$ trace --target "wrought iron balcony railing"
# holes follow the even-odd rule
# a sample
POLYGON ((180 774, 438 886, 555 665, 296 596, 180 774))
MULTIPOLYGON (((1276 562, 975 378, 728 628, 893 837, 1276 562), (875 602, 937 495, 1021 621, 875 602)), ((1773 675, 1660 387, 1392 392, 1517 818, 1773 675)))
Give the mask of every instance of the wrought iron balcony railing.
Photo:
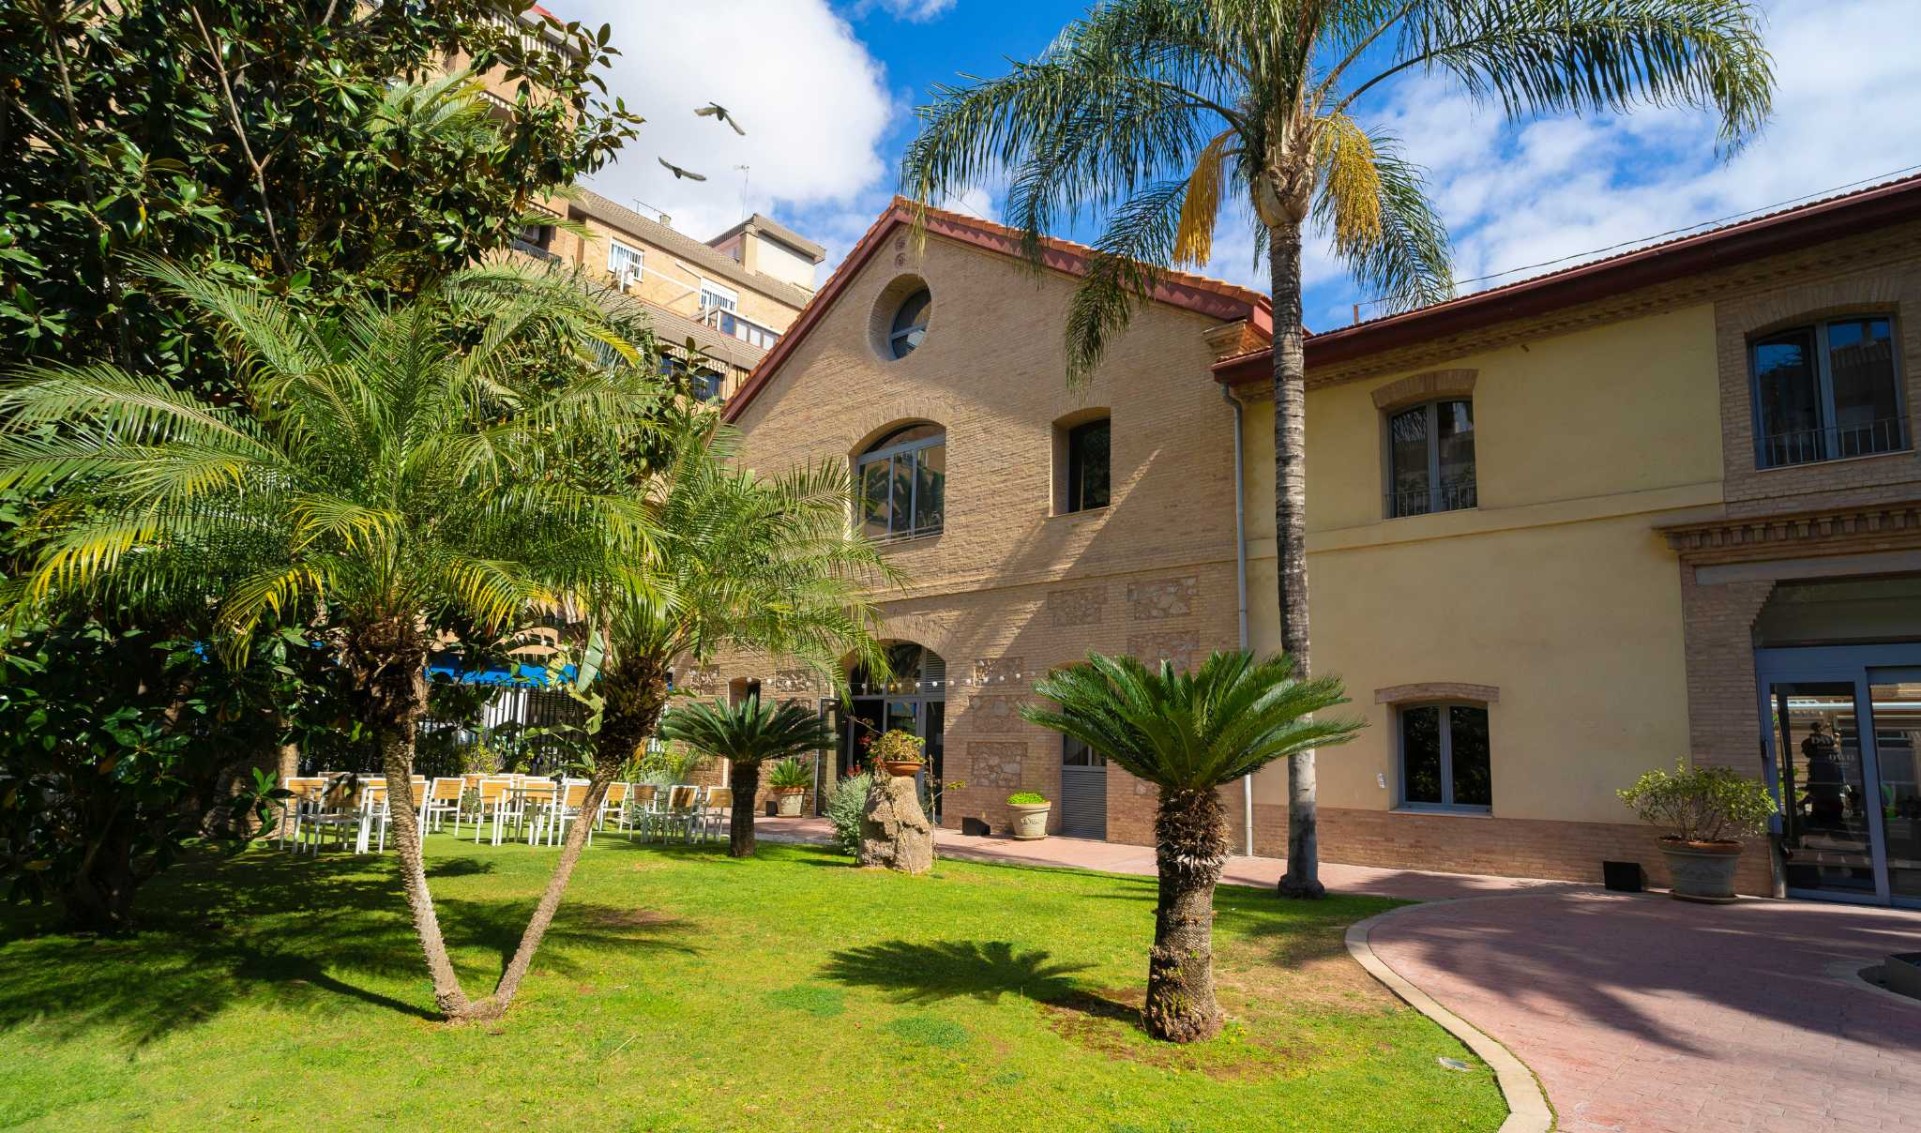
POLYGON ((1757 456, 1760 467, 1769 468, 1789 466, 1852 457, 1903 451, 1910 447, 1905 418, 1891 417, 1857 425, 1835 425, 1783 432, 1763 437, 1758 444, 1757 456))

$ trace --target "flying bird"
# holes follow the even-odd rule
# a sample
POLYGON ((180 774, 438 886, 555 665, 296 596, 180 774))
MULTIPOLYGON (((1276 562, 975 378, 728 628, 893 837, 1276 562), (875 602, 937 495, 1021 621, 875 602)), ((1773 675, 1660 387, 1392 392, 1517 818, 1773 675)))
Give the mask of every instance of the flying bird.
POLYGON ((707 106, 696 110, 695 115, 705 117, 711 117, 730 126, 737 135, 745 136, 745 131, 727 109, 715 103, 710 102, 707 106))
POLYGON ((665 159, 656 157, 660 164, 672 173, 678 179, 686 179, 703 182, 707 180, 706 176, 680 167, 669 162, 665 159))

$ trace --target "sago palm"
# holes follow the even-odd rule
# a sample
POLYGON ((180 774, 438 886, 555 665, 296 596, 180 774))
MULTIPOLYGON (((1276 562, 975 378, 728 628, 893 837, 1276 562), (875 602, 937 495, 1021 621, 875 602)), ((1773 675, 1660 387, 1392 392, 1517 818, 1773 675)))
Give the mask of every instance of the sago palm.
MULTIPOLYGON (((1208 263, 1219 212, 1236 197, 1252 219, 1256 249, 1265 249, 1272 293, 1278 586, 1282 648, 1306 675, 1309 668, 1301 254, 1303 231, 1311 222, 1330 234, 1334 251, 1359 281, 1403 308, 1446 298, 1452 289, 1447 236, 1420 175, 1388 131, 1364 121, 1372 94, 1399 80, 1438 74, 1469 98, 1497 103, 1510 118, 1567 113, 1614 113, 1640 104, 1705 106, 1719 116, 1722 144, 1733 148, 1760 128, 1769 113, 1773 81, 1755 7, 1744 0, 1107 0, 1067 27, 1043 55, 1000 78, 938 88, 903 162, 903 188, 924 202, 1003 176, 1007 181, 1005 213, 1039 259, 1039 235, 1091 208, 1106 216, 1089 271, 1074 297, 1066 327, 1069 378, 1088 376, 1164 267, 1208 263)), ((1291 758, 1286 894, 1319 896, 1312 751, 1291 758)))
POLYGON ((778 704, 750 695, 733 704, 722 701, 698 703, 675 708, 665 715, 659 732, 663 738, 682 743, 712 757, 728 760, 733 798, 730 820, 730 857, 750 857, 755 853, 754 810, 763 765, 781 760, 804 757, 833 745, 834 735, 821 719, 818 709, 793 702, 778 704))
MULTIPOLYGON (((845 684, 842 662, 851 655, 870 665, 885 665, 873 636, 877 616, 867 590, 896 576, 871 542, 850 530, 851 482, 844 462, 829 462, 769 478, 732 466, 736 436, 711 410, 697 410, 682 417, 670 443, 611 462, 582 462, 573 469, 585 493, 596 497, 630 490, 645 500, 649 538, 644 555, 619 542, 585 538, 571 559, 568 592, 585 623, 598 677, 592 693, 598 703, 594 757, 584 813, 594 813, 623 767, 655 733, 670 693, 669 674, 706 662, 723 650, 745 651, 804 667, 837 686, 845 684)), ((586 823, 576 823, 563 846, 557 870, 495 992, 500 1003, 511 1000, 560 904, 569 876, 585 845, 586 823)))
POLYGON ((1024 707, 1026 719, 1081 741, 1129 773, 1158 787, 1155 841, 1159 888, 1143 1021, 1156 1038, 1185 1042, 1211 1038, 1223 1025, 1214 990, 1211 947, 1212 899, 1228 850, 1227 816, 1217 788, 1298 751, 1345 742, 1361 727, 1357 721, 1313 718, 1313 714, 1347 702, 1338 678, 1296 679, 1291 661, 1282 654, 1260 659, 1246 651, 1219 651, 1189 675, 1163 661, 1156 672, 1131 656, 1111 657, 1095 654, 1036 683, 1034 691, 1054 704, 1024 707))
POLYGON ((314 317, 282 299, 155 265, 161 284, 207 319, 230 355, 240 404, 216 406, 171 389, 164 377, 104 366, 41 369, 15 375, 0 391, 0 485, 46 491, 43 549, 16 590, 29 606, 64 591, 96 590, 138 604, 196 597, 217 609, 218 647, 242 655, 256 627, 279 616, 303 616, 323 627, 348 672, 387 783, 404 891, 429 969, 437 1007, 450 1018, 476 1013, 449 960, 424 871, 411 780, 416 725, 426 708, 426 660, 436 629, 459 621, 489 634, 517 626, 532 604, 553 601, 552 564, 582 529, 644 543, 645 513, 626 498, 595 498, 555 475, 578 451, 619 447, 649 433, 651 389, 636 366, 603 366, 598 357, 639 355, 587 293, 569 281, 498 268, 458 272, 407 304, 356 304, 333 316, 314 317))

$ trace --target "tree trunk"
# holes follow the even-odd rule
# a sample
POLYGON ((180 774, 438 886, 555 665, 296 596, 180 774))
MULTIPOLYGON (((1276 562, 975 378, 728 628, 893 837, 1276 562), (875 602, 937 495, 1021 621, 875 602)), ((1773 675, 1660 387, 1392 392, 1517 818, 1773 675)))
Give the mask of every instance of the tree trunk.
POLYGON ((387 788, 392 830, 404 894, 427 965, 438 1010, 450 1020, 466 1017, 473 1007, 455 972, 439 924, 426 877, 421 834, 411 780, 416 726, 426 707, 426 646, 410 617, 355 628, 349 635, 348 658, 377 744, 387 788))
POLYGON ((413 757, 413 720, 409 718, 401 728, 381 728, 378 737, 383 772, 386 781, 393 837, 404 891, 419 942, 422 947, 432 983, 436 1006, 448 1020, 467 1018, 473 1007, 452 965, 434 907, 425 872, 421 834, 411 780, 413 757))
POLYGON ((61 893, 64 926, 68 931, 116 936, 131 929, 133 901, 142 878, 132 866, 134 831, 130 823, 111 819, 111 824, 83 861, 81 868, 61 893))
MULTIPOLYGON (((298 777, 299 772, 300 750, 298 744, 289 742, 278 745, 277 774, 276 786, 284 787, 290 779, 298 777)), ((283 807, 278 816, 271 837, 282 837, 288 834, 292 816, 292 803, 289 799, 287 806, 283 807)))
POLYGON ((731 765, 730 784, 732 792, 729 839, 729 856, 736 858, 754 857, 756 850, 754 808, 759 786, 761 767, 760 762, 734 760, 731 765))
MULTIPOLYGON (((1269 227, 1273 326, 1273 370, 1278 602, 1282 649, 1293 661, 1297 678, 1310 676, 1309 604, 1306 523, 1305 371, 1302 327, 1301 226, 1297 223, 1269 227)), ((1314 751, 1308 749, 1288 757, 1288 837, 1285 872, 1278 883, 1278 893, 1288 897, 1319 898, 1326 892, 1318 876, 1317 816, 1314 751)))
POLYGON ((643 658, 629 662, 618 662, 603 673, 602 688, 605 697, 601 729, 595 739, 595 765, 579 820, 569 829, 553 874, 492 996, 476 1009, 494 1017, 508 1009, 559 909, 583 850, 594 818, 614 778, 655 729, 668 695, 665 667, 643 658))
POLYGON ((1155 827, 1159 884, 1154 942, 1150 952, 1147 995, 1143 1013, 1144 1026, 1153 1037, 1180 1043, 1204 1040, 1219 1034, 1223 1021, 1214 990, 1211 938, 1214 892, 1228 848, 1225 815, 1217 793, 1212 789, 1180 790, 1163 787, 1155 827))

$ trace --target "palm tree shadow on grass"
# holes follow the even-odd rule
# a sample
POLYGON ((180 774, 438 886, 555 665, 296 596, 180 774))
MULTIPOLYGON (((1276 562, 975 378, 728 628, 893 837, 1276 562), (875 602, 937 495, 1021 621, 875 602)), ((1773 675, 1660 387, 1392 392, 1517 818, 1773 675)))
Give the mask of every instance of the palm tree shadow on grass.
MULTIPOLYGON (((427 1020, 439 1019, 419 970, 419 947, 392 869, 369 870, 368 858, 301 859, 262 853, 230 862, 189 864, 156 880, 142 896, 142 931, 131 937, 108 940, 30 933, 38 917, 13 914, 0 934, 0 1032, 30 1025, 51 1041, 109 1038, 136 1050, 171 1034, 209 1022, 240 1002, 321 1017, 348 1011, 378 1011, 427 1020)), ((687 923, 596 903, 564 905, 549 938, 559 946, 542 952, 541 968, 563 977, 581 974, 576 952, 617 948, 627 953, 696 952, 681 936, 694 927, 687 923)), ((512 954, 534 898, 479 901, 439 897, 435 903, 450 943, 461 952, 483 949, 504 959, 512 954)), ((437 868, 441 876, 492 872, 490 862, 437 868)))
POLYGON ((914 942, 895 940, 840 950, 832 954, 820 972, 823 978, 846 984, 881 989, 893 1002, 920 1005, 964 997, 995 1005, 1005 994, 1104 1015, 1110 1008, 1129 1013, 1127 1007, 1107 1001, 1081 988, 1072 976, 1092 968, 1092 964, 1055 962, 1047 951, 1038 948, 1018 953, 1009 941, 954 941, 914 942))

